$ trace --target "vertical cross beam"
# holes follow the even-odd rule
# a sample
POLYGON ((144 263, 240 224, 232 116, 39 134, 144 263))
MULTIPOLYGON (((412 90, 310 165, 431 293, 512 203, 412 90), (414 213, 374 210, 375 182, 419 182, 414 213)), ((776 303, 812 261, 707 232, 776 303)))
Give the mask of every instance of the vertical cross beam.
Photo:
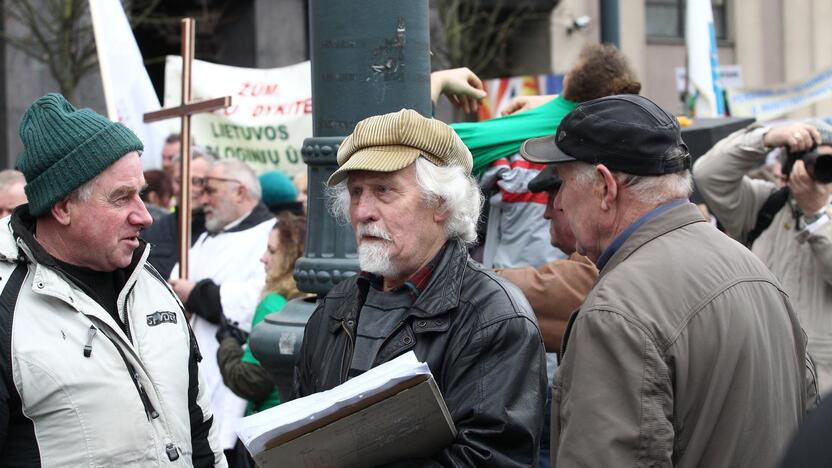
POLYGON ((182 18, 181 23, 181 48, 182 64, 181 87, 181 106, 169 108, 145 114, 143 119, 145 123, 177 117, 181 117, 181 146, 180 150, 181 162, 181 172, 178 216, 179 236, 179 279, 188 279, 188 257, 191 235, 191 178, 190 171, 192 138, 191 137, 191 116, 196 113, 207 112, 228 107, 232 104, 230 96, 197 102, 191 102, 191 74, 195 45, 195 20, 191 18, 182 18))
MULTIPOLYGON (((191 177, 190 173, 191 153, 191 114, 182 114, 180 135, 181 141, 180 150, 181 156, 180 160, 181 168, 180 194, 178 223, 179 227, 179 274, 181 279, 188 279, 189 255, 191 232, 191 177)), ((191 18, 184 18, 181 22, 181 45, 182 65, 181 88, 181 105, 185 105, 191 102, 191 73, 192 63, 195 47, 195 20, 191 18)))

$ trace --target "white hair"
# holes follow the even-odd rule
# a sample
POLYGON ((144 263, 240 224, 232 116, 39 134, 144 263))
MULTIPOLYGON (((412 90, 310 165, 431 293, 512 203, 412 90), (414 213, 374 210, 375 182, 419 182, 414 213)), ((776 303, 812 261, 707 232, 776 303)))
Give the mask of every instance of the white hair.
MULTIPOLYGON (((438 167, 424 158, 420 157, 415 161, 416 177, 426 203, 436 206, 449 215, 444 226, 448 238, 456 239, 466 244, 473 244, 477 238, 476 229, 483 201, 483 196, 475 180, 459 166, 438 167)), ((343 223, 349 223, 349 214, 350 196, 347 186, 349 175, 334 187, 327 189, 330 211, 334 218, 343 223)))
MULTIPOLYGON (((211 149, 207 147, 198 145, 192 145, 191 150, 191 160, 204 159, 208 163, 208 167, 212 167, 215 164, 220 161, 220 157, 211 149)), ((181 154, 176 153, 171 161, 175 164, 178 164, 181 160, 181 154)))
POLYGON ((16 185, 20 184, 25 186, 26 182, 25 177, 22 172, 12 169, 8 169, 0 171, 0 191, 4 191, 16 185))
MULTIPOLYGON (((657 176, 642 176, 629 174, 618 171, 611 172, 619 185, 626 188, 636 200, 644 204, 656 206, 674 200, 689 197, 694 189, 690 170, 684 170, 679 172, 657 176)), ((579 187, 589 187, 597 178, 596 166, 581 162, 575 162, 575 180, 579 187)))
POLYGON ((214 164, 214 168, 219 167, 223 167, 223 176, 229 178, 239 181, 247 190, 250 196, 256 201, 260 201, 262 196, 262 189, 258 178, 255 172, 249 165, 242 161, 234 159, 225 159, 214 164))

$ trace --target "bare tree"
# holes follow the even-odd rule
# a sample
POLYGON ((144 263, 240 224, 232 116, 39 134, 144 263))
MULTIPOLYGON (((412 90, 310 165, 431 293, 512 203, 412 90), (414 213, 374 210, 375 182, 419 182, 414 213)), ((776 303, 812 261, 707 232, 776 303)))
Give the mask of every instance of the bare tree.
MULTIPOLYGON (((3 5, 4 17, 20 24, 23 30, 20 34, 9 34, 5 29, 0 36, 5 42, 30 57, 45 64, 58 85, 60 91, 68 100, 73 101, 78 84, 86 75, 95 70, 98 64, 88 0, 4 0, 3 5)), ((148 0, 140 2, 125 2, 125 9, 133 27, 146 20, 162 0, 148 0), (133 10, 138 11, 137 15, 128 15, 133 10)))
POLYGON ((541 14, 522 1, 502 0, 437 0, 437 8, 439 13, 440 29, 434 33, 439 37, 432 38, 433 59, 435 68, 452 68, 465 66, 482 76, 507 74, 506 49, 510 40, 526 22, 540 17, 541 14))

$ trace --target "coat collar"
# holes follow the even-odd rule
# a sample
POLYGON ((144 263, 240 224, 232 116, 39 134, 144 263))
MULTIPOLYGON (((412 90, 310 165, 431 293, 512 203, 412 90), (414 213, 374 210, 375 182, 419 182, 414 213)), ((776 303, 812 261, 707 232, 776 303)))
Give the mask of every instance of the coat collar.
POLYGON ((651 241, 669 232, 690 224, 705 221, 699 209, 693 203, 686 203, 675 207, 649 220, 635 230, 611 257, 599 274, 599 280, 607 273, 613 269, 641 247, 651 241))

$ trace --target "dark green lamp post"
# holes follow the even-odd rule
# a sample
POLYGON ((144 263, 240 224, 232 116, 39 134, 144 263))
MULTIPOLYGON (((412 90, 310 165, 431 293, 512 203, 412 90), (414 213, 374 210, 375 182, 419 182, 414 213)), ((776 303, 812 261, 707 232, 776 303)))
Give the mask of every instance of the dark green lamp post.
MULTIPOLYGON (((325 191, 326 181, 337 167, 336 155, 339 145, 359 121, 369 116, 394 112, 404 108, 414 109, 427 116, 431 116, 428 0, 311 0, 309 8, 313 103, 313 136, 304 141, 302 153, 308 168, 309 193, 307 233, 304 256, 296 263, 295 276, 300 290, 323 297, 338 282, 358 272, 355 239, 350 226, 338 223, 329 213, 325 191)), ((252 331, 251 344, 253 353, 274 377, 284 401, 292 397, 292 376, 305 325, 315 306, 315 300, 295 300, 286 305, 281 312, 270 315, 252 331)))

